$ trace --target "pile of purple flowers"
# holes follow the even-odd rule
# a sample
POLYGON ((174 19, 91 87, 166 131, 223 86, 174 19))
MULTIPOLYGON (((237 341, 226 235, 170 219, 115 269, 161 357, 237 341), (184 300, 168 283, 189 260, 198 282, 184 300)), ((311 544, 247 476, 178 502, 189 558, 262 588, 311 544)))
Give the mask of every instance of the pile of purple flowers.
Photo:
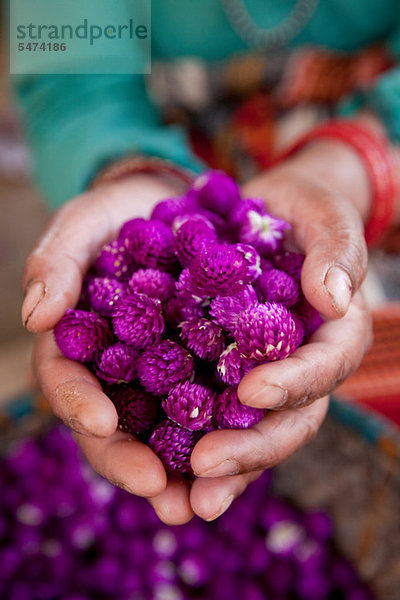
POLYGON ((210 171, 198 177, 185 195, 164 200, 156 205, 149 220, 134 218, 122 226, 117 239, 105 245, 84 282, 80 302, 76 310, 69 310, 54 329, 56 342, 66 357, 87 364, 104 384, 105 391, 116 405, 121 429, 135 435, 143 435, 170 472, 191 473, 190 454, 194 445, 204 433, 216 428, 248 428, 264 417, 264 410, 243 406, 237 397, 237 387, 242 377, 255 366, 287 357, 313 333, 323 320, 302 294, 300 283, 303 255, 285 250, 282 242, 290 224, 267 213, 264 201, 257 198, 241 198, 238 185, 221 171, 210 171))
POLYGON ((253 600, 371 600, 373 596, 352 565, 339 554, 332 541, 332 521, 324 511, 301 512, 287 501, 272 494, 269 488, 270 472, 266 473, 248 489, 220 519, 209 524, 196 518, 185 526, 169 527, 163 525, 147 502, 115 487, 94 473, 80 457, 77 447, 64 426, 49 430, 41 439, 20 441, 0 463, 0 598, 10 600, 183 600, 190 599, 253 600))

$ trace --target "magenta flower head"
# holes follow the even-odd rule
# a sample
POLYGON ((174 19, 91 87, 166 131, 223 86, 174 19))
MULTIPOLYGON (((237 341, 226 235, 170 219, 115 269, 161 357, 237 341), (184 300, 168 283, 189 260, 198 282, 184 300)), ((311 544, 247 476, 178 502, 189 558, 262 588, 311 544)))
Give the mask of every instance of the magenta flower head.
POLYGON ((124 382, 129 384, 136 376, 136 365, 139 355, 134 349, 121 342, 117 343, 106 348, 101 355, 96 366, 95 371, 97 376, 104 381, 111 384, 124 382))
POLYGON ((281 244, 283 239, 284 231, 290 229, 290 225, 285 221, 268 214, 260 215, 257 211, 249 210, 246 214, 240 227, 239 232, 239 238, 241 242, 253 245, 256 250, 261 254, 268 255, 277 251, 281 244))
POLYGON ((266 302, 262 304, 253 305, 240 313, 237 320, 234 336, 240 353, 243 357, 252 359, 261 362, 272 361, 286 358, 299 346, 299 337, 295 321, 284 305, 266 302))
POLYGON ((233 333, 235 328, 238 315, 242 311, 252 305, 258 303, 258 299, 255 290, 251 285, 247 285, 244 289, 237 294, 230 296, 218 296, 210 302, 210 315, 214 321, 229 333, 233 333))
POLYGON ((235 206, 240 200, 240 192, 239 187, 236 182, 222 171, 215 170, 209 171, 197 177, 193 184, 192 188, 196 193, 200 206, 205 209, 209 210, 224 216, 228 215, 235 206))
POLYGON ((162 221, 165 225, 171 226, 175 218, 180 215, 193 213, 196 208, 195 196, 192 191, 187 193, 187 194, 177 197, 168 198, 158 203, 154 208, 151 214, 151 219, 162 221))
POLYGON ((230 215, 230 221, 235 225, 241 225, 243 221, 246 216, 247 212, 251 210, 258 213, 258 214, 263 215, 266 213, 265 203, 263 199, 259 198, 247 198, 243 199, 235 206, 230 215))
POLYGON ((160 221, 154 220, 149 221, 141 218, 136 218, 125 223, 121 229, 118 239, 124 244, 128 251, 139 264, 145 267, 153 268, 170 269, 175 264, 174 237, 169 227, 160 221))
POLYGON ((303 297, 300 301, 296 306, 294 310, 294 314, 297 315, 303 325, 304 329, 304 337, 306 338, 310 336, 323 324, 323 320, 319 312, 303 297))
POLYGON ((181 426, 191 430, 208 430, 212 428, 212 414, 214 401, 216 396, 210 388, 196 383, 192 383, 185 381, 176 385, 162 402, 162 407, 170 419, 181 426))
POLYGON ((157 298, 161 301, 164 302, 174 295, 175 291, 175 279, 168 273, 154 269, 149 268, 147 269, 140 269, 133 274, 128 283, 130 290, 144 294, 153 298, 157 298))
POLYGON ((95 313, 82 310, 77 310, 67 309, 65 314, 54 328, 54 336, 57 344, 64 356, 72 360, 83 362, 88 362, 95 361, 106 347, 111 343, 112 338, 112 334, 106 320, 95 313))
POLYGON ((262 273, 258 280, 256 285, 261 294, 262 301, 266 301, 280 303, 288 307, 294 305, 299 299, 299 287, 295 280, 289 275, 283 271, 276 269, 271 269, 262 273))
POLYGON ((259 255, 252 245, 245 244, 239 243, 234 245, 238 252, 242 254, 244 259, 247 264, 249 273, 251 275, 250 284, 257 280, 261 273, 261 259, 259 255))
POLYGON ((202 304, 196 302, 193 298, 189 299, 179 296, 169 299, 164 307, 164 317, 168 324, 174 327, 176 327, 182 322, 193 318, 198 319, 204 316, 204 310, 202 304))
POLYGON ((111 279, 107 277, 94 277, 88 286, 88 292, 92 308, 103 316, 111 316, 119 299, 123 297, 126 292, 125 285, 120 281, 116 279, 111 279))
POLYGON ((234 245, 226 245, 215 243, 210 243, 212 244, 203 246, 198 256, 194 258, 189 267, 189 271, 193 279, 196 283, 199 289, 210 296, 225 296, 237 294, 253 279, 254 273, 251 266, 247 261, 242 252, 237 249, 234 245))
POLYGON ((182 270, 176 283, 176 296, 190 303, 195 303, 205 305, 207 305, 209 301, 208 295, 206 291, 199 287, 198 283, 191 271, 187 268, 182 270))
POLYGON ((176 473, 192 473, 190 458, 191 453, 195 445, 200 438, 202 434, 201 432, 188 430, 167 419, 155 426, 152 434, 149 440, 149 445, 158 456, 164 465, 165 469, 169 472, 176 473))
POLYGON ((265 414, 264 410, 243 405, 239 400, 236 388, 230 387, 220 394, 215 401, 213 413, 214 421, 219 429, 246 429, 261 421, 265 414))
POLYGON ((114 240, 103 247, 98 256, 94 265, 95 269, 99 275, 120 280, 121 281, 126 281, 137 266, 132 256, 127 251, 126 247, 118 240, 114 240))
POLYGON ((155 398, 141 389, 134 388, 124 385, 118 385, 112 387, 107 390, 108 395, 115 405, 119 419, 119 427, 122 431, 133 434, 137 434, 150 429, 155 422, 157 414, 157 403, 155 398))
POLYGON ((274 258, 276 264, 278 268, 286 272, 298 283, 300 282, 302 269, 305 258, 303 254, 287 251, 283 251, 275 255, 274 258))
POLYGON ((180 324, 181 329, 180 338, 184 341, 186 346, 194 352, 199 358, 212 362, 217 360, 221 353, 224 347, 224 335, 222 329, 215 323, 205 318, 199 319, 191 319, 180 324))
POLYGON ((173 230, 175 234, 175 249, 177 257, 183 267, 187 267, 195 256, 198 254, 203 245, 209 241, 216 241, 217 235, 214 227, 210 221, 201 215, 195 214, 193 215, 185 215, 174 220, 173 226, 173 230))
POLYGON ((121 299, 116 308, 112 317, 113 328, 115 333, 120 340, 130 345, 139 350, 143 349, 159 341, 164 330, 164 320, 161 313, 161 301, 136 292, 132 293, 121 299))
POLYGON ((253 367, 257 365, 256 361, 254 361, 242 357, 239 352, 236 343, 232 343, 221 353, 217 366, 217 372, 222 382, 230 386, 237 386, 241 380, 253 367))
POLYGON ((152 346, 144 351, 138 362, 138 373, 141 384, 146 391, 161 395, 166 393, 178 383, 187 380, 191 380, 194 376, 194 363, 193 358, 187 350, 178 344, 171 340, 164 340, 152 346))

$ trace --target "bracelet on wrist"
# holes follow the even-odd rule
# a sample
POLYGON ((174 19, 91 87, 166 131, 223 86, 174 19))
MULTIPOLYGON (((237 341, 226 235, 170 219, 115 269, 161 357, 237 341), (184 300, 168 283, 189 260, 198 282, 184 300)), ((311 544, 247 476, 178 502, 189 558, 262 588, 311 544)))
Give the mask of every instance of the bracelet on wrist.
POLYGON ((368 246, 375 246, 383 239, 393 223, 395 215, 395 201, 396 191, 393 173, 393 167, 389 143, 384 137, 371 132, 370 130, 356 122, 342 119, 330 121, 321 125, 307 133, 296 142, 278 158, 279 162, 291 156, 313 141, 323 138, 336 138, 350 145, 357 153, 363 162, 368 174, 372 193, 372 202, 369 216, 365 228, 365 238, 368 246))

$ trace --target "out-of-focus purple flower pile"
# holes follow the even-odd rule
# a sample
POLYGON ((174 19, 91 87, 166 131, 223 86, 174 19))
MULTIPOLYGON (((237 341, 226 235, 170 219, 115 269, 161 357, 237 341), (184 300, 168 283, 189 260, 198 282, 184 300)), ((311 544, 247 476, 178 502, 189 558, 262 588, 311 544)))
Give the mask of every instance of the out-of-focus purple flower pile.
POLYGON ((196 518, 185 526, 167 527, 161 523, 148 503, 113 486, 95 474, 80 458, 77 448, 66 428, 56 427, 38 439, 19 442, 0 463, 0 597, 9 600, 180 600, 188 599, 231 600, 371 600, 373 596, 361 581, 354 567, 339 554, 332 541, 332 524, 328 515, 322 511, 303 513, 284 500, 273 495, 269 489, 270 474, 266 473, 246 491, 222 517, 213 523, 206 523, 196 518))
POLYGON ((243 376, 257 365, 285 358, 296 350, 323 321, 301 293, 300 278, 304 256, 284 249, 284 234, 290 227, 288 223, 267 213, 264 201, 256 198, 241 198, 238 185, 221 171, 211 171, 197 178, 184 196, 162 200, 154 209, 150 219, 136 218, 123 224, 117 239, 105 245, 84 282, 80 302, 76 310, 69 310, 54 329, 56 342, 66 357, 87 364, 104 384, 104 389, 116 406, 122 430, 144 437, 162 459, 170 472, 190 473, 190 452, 203 433, 216 428, 248 428, 263 419, 264 411, 242 405, 235 390, 243 376))

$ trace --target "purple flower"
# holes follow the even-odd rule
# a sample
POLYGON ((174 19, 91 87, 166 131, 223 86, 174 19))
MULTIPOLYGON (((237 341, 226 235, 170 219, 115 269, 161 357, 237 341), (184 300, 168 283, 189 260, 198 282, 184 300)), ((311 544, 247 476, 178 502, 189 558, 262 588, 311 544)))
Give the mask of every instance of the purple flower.
POLYGON ((260 215, 258 212, 251 210, 246 213, 239 230, 239 238, 241 242, 253 245, 259 253, 268 255, 277 251, 283 241, 284 230, 291 229, 288 223, 269 214, 260 215))
POLYGON ((54 328, 54 336, 57 344, 64 356, 72 360, 83 362, 88 362, 95 361, 107 345, 111 343, 112 335, 110 329, 106 320, 95 313, 82 310, 77 310, 67 309, 65 314, 54 328))
POLYGON ((235 226, 240 226, 246 216, 247 212, 251 210, 261 215, 266 214, 265 201, 260 198, 244 198, 235 206, 230 215, 230 220, 235 226))
POLYGON ((158 220, 169 226, 171 226, 174 220, 177 216, 194 212, 196 208, 195 194, 188 192, 187 194, 177 197, 168 198, 157 203, 152 212, 150 218, 153 220, 158 220))
POLYGON ((107 277, 94 277, 88 286, 88 292, 92 308, 103 316, 111 316, 119 299, 123 297, 126 292, 125 285, 120 281, 116 279, 111 279, 107 277))
POLYGON ((141 385, 149 392, 157 394, 165 394, 178 383, 187 380, 191 380, 194 376, 194 363, 193 358, 186 349, 171 340, 165 340, 145 350, 138 362, 138 373, 141 385))
POLYGON ((204 310, 201 303, 196 303, 194 299, 188 300, 180 296, 169 299, 164 307, 164 315, 165 319, 171 326, 176 327, 182 322, 193 318, 198 319, 204 316, 204 310))
POLYGON ((303 254, 287 251, 283 251, 275 255, 274 258, 276 264, 278 268, 286 272, 298 283, 300 282, 302 269, 305 258, 303 254))
POLYGON ((253 359, 259 362, 271 361, 286 358, 299 346, 299 337, 294 319, 284 305, 266 302, 265 304, 254 305, 241 312, 238 317, 234 335, 239 351, 243 357, 253 359))
POLYGON ((217 398, 214 404, 213 416, 215 423, 219 429, 246 429, 256 424, 264 417, 265 411, 244 405, 240 402, 237 393, 237 389, 233 387, 229 387, 221 394, 217 398))
POLYGON ((298 316, 303 326, 304 330, 304 337, 306 338, 312 335, 324 322, 319 312, 303 297, 302 297, 300 301, 294 308, 294 314, 298 316))
POLYGON ((227 216, 240 200, 240 192, 239 187, 236 182, 222 171, 215 170, 209 171, 197 177, 193 184, 192 188, 196 193, 200 206, 206 210, 210 210, 223 216, 227 216))
POLYGON ((174 238, 170 228, 160 221, 154 220, 149 221, 141 218, 136 218, 125 223, 120 231, 119 240, 124 244, 128 251, 139 264, 145 267, 154 268, 161 268, 167 270, 174 266, 175 262, 174 242, 174 238))
POLYGON ((117 343, 105 349, 102 354, 96 366, 95 371, 97 376, 104 381, 111 384, 121 382, 130 383, 136 376, 136 363, 139 355, 134 349, 121 342, 117 343))
POLYGON ((114 240, 103 247, 98 256, 94 266, 99 275, 117 279, 121 281, 126 281, 137 266, 132 256, 127 251, 124 245, 118 240, 114 240))
POLYGON ((252 245, 245 244, 240 243, 235 245, 235 247, 238 252, 242 254, 248 266, 248 271, 251 276, 250 283, 252 283, 257 280, 261 273, 261 260, 259 255, 252 245))
POLYGON ((258 303, 256 292, 251 285, 247 285, 242 291, 232 296, 218 296, 210 302, 210 315, 214 321, 229 333, 233 333, 236 323, 238 314, 245 309, 254 304, 258 303))
POLYGON ((189 271, 199 290, 211 296, 225 296, 237 294, 253 279, 254 271, 241 252, 235 246, 212 243, 213 244, 203 246, 198 256, 194 258, 189 267, 189 271))
POLYGON ((192 473, 190 461, 190 456, 193 448, 202 435, 201 432, 187 430, 168 419, 155 426, 152 434, 149 440, 149 445, 158 456, 164 465, 167 471, 175 473, 192 473))
POLYGON ((217 235, 214 227, 210 221, 201 215, 196 214, 194 215, 185 215, 176 219, 173 224, 173 230, 175 234, 175 249, 177 257, 183 267, 187 267, 195 256, 198 254, 203 245, 209 241, 216 241, 217 235))
POLYGON ((285 306, 289 307, 295 304, 299 299, 299 286, 293 278, 282 270, 275 269, 271 269, 262 273, 257 281, 257 287, 261 294, 261 300, 266 301, 284 304, 285 306))
POLYGON ((194 353, 202 359, 207 360, 212 362, 218 359, 224 347, 224 335, 222 329, 215 323, 205 318, 199 319, 191 319, 180 324, 181 330, 180 336, 188 348, 194 351, 194 353))
POLYGON ((217 365, 217 371, 222 382, 230 386, 237 386, 241 380, 257 363, 256 362, 242 357, 239 352, 235 343, 231 343, 221 354, 217 365))
POLYGON ((115 333, 120 340, 130 345, 139 350, 143 349, 159 341, 164 330, 164 321, 161 312, 161 301, 133 291, 131 294, 121 299, 112 317, 112 321, 115 333))
POLYGON ((203 430, 210 429, 211 425, 214 400, 216 396, 211 389, 205 386, 185 381, 176 385, 162 402, 162 406, 168 417, 177 424, 191 430, 203 430))
POLYGON ((107 393, 115 405, 119 419, 119 427, 122 431, 133 434, 138 434, 151 428, 155 422, 157 414, 157 403, 155 398, 141 389, 133 388, 126 385, 116 385, 107 389, 107 393))
POLYGON ((206 305, 209 301, 208 294, 204 290, 200 289, 194 275, 191 272, 188 268, 182 270, 176 283, 176 296, 190 304, 191 303, 206 305))
POLYGON ((175 281, 172 276, 168 273, 154 269, 149 268, 147 269, 140 269, 133 274, 128 283, 130 290, 144 294, 153 298, 157 298, 163 302, 167 301, 175 292, 175 281))

